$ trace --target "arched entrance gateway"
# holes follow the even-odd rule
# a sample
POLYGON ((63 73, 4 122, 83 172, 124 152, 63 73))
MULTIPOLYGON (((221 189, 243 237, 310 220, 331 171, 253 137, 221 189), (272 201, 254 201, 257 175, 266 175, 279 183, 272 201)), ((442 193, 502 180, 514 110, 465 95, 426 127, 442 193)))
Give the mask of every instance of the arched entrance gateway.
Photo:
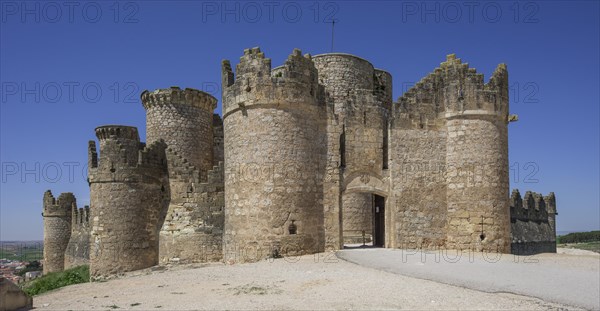
POLYGON ((387 191, 388 187, 381 177, 368 173, 357 173, 347 177, 348 182, 344 184, 341 199, 340 217, 341 237, 343 248, 372 246, 375 247, 386 247, 386 237, 390 235, 386 231, 390 229, 386 224, 390 218, 386 206, 386 201, 389 196, 387 191))

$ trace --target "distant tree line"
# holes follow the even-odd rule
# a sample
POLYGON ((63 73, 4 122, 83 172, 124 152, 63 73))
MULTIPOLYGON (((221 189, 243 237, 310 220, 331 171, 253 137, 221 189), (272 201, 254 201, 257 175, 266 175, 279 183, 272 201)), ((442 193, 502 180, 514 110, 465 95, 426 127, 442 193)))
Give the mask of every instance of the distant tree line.
POLYGON ((566 235, 557 237, 557 241, 559 244, 568 243, 576 243, 591 242, 600 241, 600 231, 593 231, 589 232, 582 232, 570 233, 566 235))

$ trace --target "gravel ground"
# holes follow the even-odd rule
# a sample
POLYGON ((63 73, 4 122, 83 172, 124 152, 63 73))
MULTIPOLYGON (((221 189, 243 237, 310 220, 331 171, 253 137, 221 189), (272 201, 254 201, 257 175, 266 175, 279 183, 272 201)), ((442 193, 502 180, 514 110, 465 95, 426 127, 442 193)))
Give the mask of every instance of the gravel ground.
POLYGON ((518 309, 537 310, 541 309, 574 308, 533 298, 505 293, 489 293, 405 276, 360 266, 337 258, 333 253, 263 261, 257 263, 226 266, 221 264, 172 266, 158 271, 147 270, 131 274, 126 277, 105 282, 74 285, 34 297, 34 308, 42 310, 58 309, 62 310, 115 309, 149 310, 230 309, 283 309, 306 310, 337 309, 466 309, 477 310, 518 309))

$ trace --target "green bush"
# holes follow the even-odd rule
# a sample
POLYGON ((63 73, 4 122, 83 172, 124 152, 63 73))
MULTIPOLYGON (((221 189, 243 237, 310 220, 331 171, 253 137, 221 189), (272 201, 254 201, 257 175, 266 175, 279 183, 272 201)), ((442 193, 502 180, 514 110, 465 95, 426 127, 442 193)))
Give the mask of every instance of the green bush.
POLYGON ((86 265, 73 268, 60 272, 50 273, 25 284, 22 289, 30 296, 38 295, 45 292, 66 286, 80 283, 89 282, 90 278, 89 271, 89 266, 86 265))
POLYGON ((566 235, 557 237, 557 243, 561 244, 568 243, 580 243, 589 242, 600 241, 600 231, 593 231, 589 232, 584 232, 570 233, 566 235))

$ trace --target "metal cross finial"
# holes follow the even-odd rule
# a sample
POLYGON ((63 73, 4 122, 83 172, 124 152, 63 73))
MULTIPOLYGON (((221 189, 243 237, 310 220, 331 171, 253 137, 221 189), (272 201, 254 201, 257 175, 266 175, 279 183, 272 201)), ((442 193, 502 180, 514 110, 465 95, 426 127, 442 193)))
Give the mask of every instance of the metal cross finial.
POLYGON ((331 19, 331 21, 325 23, 331 23, 332 25, 331 42, 331 52, 333 52, 334 46, 334 29, 335 23, 339 20, 335 19, 331 19))

